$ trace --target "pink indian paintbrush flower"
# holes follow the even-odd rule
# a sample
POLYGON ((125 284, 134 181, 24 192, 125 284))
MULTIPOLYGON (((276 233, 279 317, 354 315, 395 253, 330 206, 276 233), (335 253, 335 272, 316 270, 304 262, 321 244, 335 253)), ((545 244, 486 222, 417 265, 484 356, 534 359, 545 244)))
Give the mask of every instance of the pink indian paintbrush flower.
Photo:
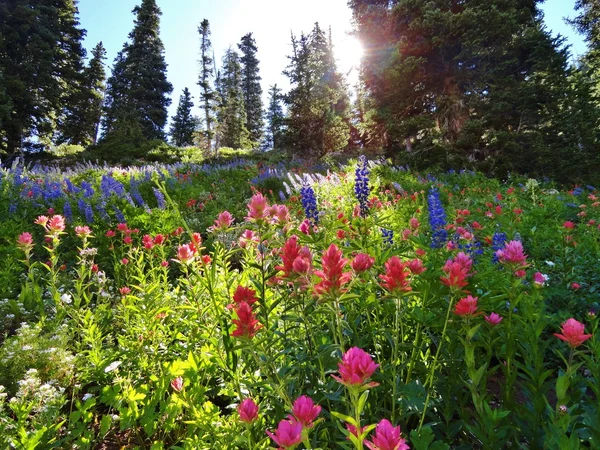
POLYGON ((566 342, 573 348, 577 347, 593 336, 590 334, 585 334, 584 325, 585 324, 578 322, 575 318, 571 318, 562 324, 561 330, 562 334, 554 333, 554 337, 555 336, 562 340, 566 342))
POLYGON ((343 257, 343 253, 335 244, 331 244, 329 248, 324 253, 322 259, 322 270, 315 271, 314 274, 322 280, 314 286, 316 294, 339 293, 344 292, 343 286, 349 282, 352 276, 351 272, 344 272, 344 269, 347 264, 348 260, 343 257))
POLYGON ((248 213, 247 220, 252 221, 261 221, 267 217, 267 211, 269 207, 267 199, 260 193, 255 193, 248 204, 248 213))
POLYGON ((385 264, 385 274, 379 275, 379 277, 382 281, 381 286, 390 292, 396 291, 403 292, 407 292, 413 290, 410 286, 409 271, 406 263, 404 263, 396 256, 392 256, 385 264))
MULTIPOLYGON (((331 375, 335 380, 347 386, 354 387, 358 387, 364 385, 373 374, 379 366, 373 360, 370 355, 363 350, 357 347, 353 347, 344 354, 340 363, 338 362, 339 376, 331 375)), ((377 385, 377 383, 370 383, 366 386, 372 387, 377 385)))
POLYGON ((499 261, 503 264, 507 264, 513 266, 517 270, 527 266, 527 261, 526 263, 527 256, 524 252, 522 244, 520 241, 511 241, 506 243, 504 248, 500 250, 496 251, 496 255, 499 261))
POLYGON ((503 319, 500 315, 494 312, 493 312, 488 316, 489 315, 484 315, 485 320, 491 325, 494 326, 498 325, 503 319))
POLYGON ((249 424, 253 422, 258 418, 258 414, 259 408, 257 404, 251 398, 245 398, 239 405, 237 409, 240 419, 240 421, 249 424))
POLYGON ((226 211, 222 211, 224 212, 219 213, 216 220, 214 221, 214 225, 210 228, 212 231, 219 230, 225 230, 231 227, 233 223, 234 219, 230 212, 226 211))
POLYGON ((148 235, 144 235, 142 238, 142 243, 144 248, 148 250, 150 250, 155 247, 152 236, 148 235))
POLYGON ((303 428, 302 424, 296 421, 283 419, 279 423, 277 429, 274 433, 267 430, 266 433, 279 447, 281 449, 287 450, 292 448, 302 442, 302 432, 303 428))
POLYGON ((65 229, 65 219, 60 215, 53 215, 48 221, 46 225, 47 230, 52 234, 57 234, 63 232, 65 229))
POLYGON ((470 294, 466 297, 462 298, 456 303, 454 311, 458 316, 465 317, 469 318, 477 314, 477 307, 478 297, 472 297, 470 294))
POLYGON ((254 337, 257 332, 263 327, 258 321, 255 316, 250 305, 245 302, 241 302, 237 307, 236 311, 237 319, 233 319, 232 322, 236 325, 236 329, 231 334, 230 336, 250 339, 254 337))
POLYGON ((575 224, 571 221, 565 221, 563 224, 563 228, 568 229, 573 229, 575 228, 575 224))
POLYGON ((314 404, 314 401, 309 397, 304 395, 295 400, 292 409, 292 413, 293 417, 289 416, 290 421, 294 419, 299 423, 301 423, 303 427, 307 428, 311 428, 313 425, 313 421, 317 418, 321 411, 321 407, 314 404))
POLYGON ((33 247, 33 238, 31 234, 27 232, 22 232, 19 236, 17 240, 17 246, 18 246, 24 249, 33 247))
POLYGON ((153 240, 153 244, 158 245, 162 245, 165 241, 165 236, 161 234, 157 234, 154 238, 153 240))
POLYGON ((125 296, 131 293, 131 289, 129 287, 125 286, 119 289, 120 294, 123 296, 125 296))
POLYGON ((365 441, 365 445, 371 450, 409 450, 410 448, 406 443, 405 439, 401 438, 401 430, 399 425, 395 427, 386 419, 382 419, 377 425, 374 437, 369 441, 365 441))
POLYGON ((116 234, 114 230, 108 230, 105 234, 106 237, 111 238, 115 236, 116 234))
POLYGON ((241 304, 239 303, 245 302, 250 306, 254 304, 257 300, 256 295, 256 291, 250 288, 239 285, 236 290, 233 296, 233 299, 236 304, 241 304))
POLYGON ((456 262, 449 262, 444 266, 443 270, 447 276, 443 277, 440 277, 441 283, 453 289, 461 289, 468 285, 467 279, 469 274, 460 263, 456 262))
POLYGON ((85 238, 90 237, 92 232, 90 228, 87 226, 76 226, 74 230, 76 235, 81 238, 85 238))
POLYGON ((258 239, 255 233, 251 230, 246 229, 242 234, 238 240, 238 244, 240 248, 245 248, 251 243, 257 243, 258 239))
POLYGON ((363 253, 358 253, 354 258, 351 264, 352 269, 357 273, 361 273, 364 272, 372 267, 374 263, 374 258, 367 254, 363 253))
MULTIPOLYGON (((358 431, 356 426, 348 423, 345 424, 347 429, 350 434, 358 438, 358 431)), ((361 434, 365 432, 364 431, 367 427, 365 426, 363 427, 361 427, 360 430, 361 434)), ((349 440, 350 438, 348 437, 347 439, 349 440)))
POLYGON ((49 219, 47 216, 41 215, 42 216, 38 216, 34 223, 40 225, 44 227, 46 227, 47 224, 49 219))
POLYGON ((183 378, 179 376, 179 377, 174 378, 171 382, 171 386, 175 392, 180 392, 183 388, 184 383, 183 382, 183 378))
POLYGON ((192 249, 189 244, 185 244, 178 247, 177 256, 177 261, 181 263, 182 264, 186 264, 194 259, 194 252, 192 249))

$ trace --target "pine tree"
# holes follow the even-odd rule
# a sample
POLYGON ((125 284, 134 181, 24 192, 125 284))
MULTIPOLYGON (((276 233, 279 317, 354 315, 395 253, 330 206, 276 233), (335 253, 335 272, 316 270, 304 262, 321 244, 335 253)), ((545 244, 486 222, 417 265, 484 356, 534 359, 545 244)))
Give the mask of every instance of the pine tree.
POLYGON ((246 127, 247 118, 244 103, 242 87, 241 68, 239 56, 235 51, 228 49, 223 58, 222 76, 220 82, 220 87, 223 94, 222 103, 218 113, 218 126, 220 143, 222 147, 241 148, 248 148, 250 144, 249 133, 246 127))
POLYGON ((192 115, 192 110, 193 106, 192 97, 187 87, 186 87, 180 97, 179 104, 175 116, 173 116, 170 130, 170 134, 172 141, 176 146, 181 147, 189 146, 193 145, 194 140, 194 136, 197 130, 198 124, 198 118, 192 115))
POLYGON ((348 108, 348 98, 342 78, 335 66, 331 42, 317 23, 309 36, 301 34, 299 40, 292 34, 292 44, 293 54, 290 58, 290 64, 284 73, 289 77, 292 88, 286 98, 288 113, 286 121, 286 147, 293 153, 320 157, 329 152, 335 152, 345 147, 349 141, 348 108))
POLYGON ((251 32, 242 37, 241 41, 238 47, 242 54, 240 61, 242 66, 242 87, 247 119, 246 126, 249 132, 250 140, 258 144, 262 136, 264 123, 263 118, 262 89, 260 83, 261 78, 259 74, 259 62, 256 56, 257 50, 256 44, 251 32))
POLYGON ((0 3, 0 71, 3 75, 3 85, 7 101, 4 106, 10 105, 10 112, 6 114, 2 123, 2 132, 3 144, 8 152, 12 153, 23 146, 27 146, 27 139, 35 134, 40 142, 49 143, 54 133, 57 119, 60 115, 66 98, 70 95, 73 87, 78 85, 86 50, 80 45, 86 30, 80 29, 77 17, 78 11, 75 0, 57 0, 53 2, 44 2, 29 0, 5 0, 0 3))
POLYGON ((363 62, 363 79, 374 106, 374 120, 385 127, 386 145, 390 154, 419 154, 416 163, 441 163, 458 166, 480 161, 483 167, 494 165, 498 173, 508 170, 535 170, 541 168, 536 153, 553 142, 547 139, 552 133, 546 126, 559 126, 553 119, 558 112, 566 73, 566 51, 543 27, 541 14, 537 7, 539 0, 498 0, 466 2, 459 0, 434 0, 426 2, 399 0, 390 9, 390 2, 381 0, 350 0, 359 36, 369 49, 363 62))
POLYGON ((209 21, 204 19, 198 28, 200 36, 200 72, 198 84, 200 88, 200 101, 203 112, 202 123, 202 131, 205 141, 205 145, 208 151, 218 147, 213 142, 215 136, 215 113, 217 106, 217 95, 211 84, 211 79, 215 76, 214 61, 214 55, 212 52, 212 46, 210 38, 211 33, 209 21))
POLYGON ((282 140, 284 132, 285 117, 282 104, 284 97, 281 90, 275 85, 271 86, 269 92, 269 106, 266 114, 267 122, 267 130, 265 142, 267 148, 276 149, 280 149, 282 145, 282 140))
POLYGON ((171 102, 169 95, 173 89, 172 85, 167 81, 166 72, 167 67, 164 56, 164 47, 159 35, 159 20, 161 13, 155 0, 142 0, 141 5, 134 8, 133 12, 136 16, 134 28, 129 35, 129 41, 124 46, 122 51, 116 57, 112 74, 108 81, 106 95, 104 129, 106 136, 120 128, 139 127, 145 139, 165 139, 164 129, 168 116, 167 109, 171 102))
POLYGON ((80 82, 72 91, 71 95, 67 98, 64 116, 61 121, 59 128, 60 134, 57 141, 61 143, 66 142, 85 146, 96 143, 99 125, 101 117, 105 86, 105 74, 104 63, 106 52, 101 41, 92 51, 92 57, 88 65, 83 71, 80 78, 80 82))

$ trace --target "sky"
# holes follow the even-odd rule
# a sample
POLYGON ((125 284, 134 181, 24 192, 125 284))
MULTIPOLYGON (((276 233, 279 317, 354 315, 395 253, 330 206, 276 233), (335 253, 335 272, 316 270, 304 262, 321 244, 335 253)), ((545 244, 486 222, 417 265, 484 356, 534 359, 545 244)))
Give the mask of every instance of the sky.
MULTIPOLYGON (((290 34, 308 33, 316 21, 325 29, 331 26, 334 46, 342 56, 338 66, 353 79, 356 72, 352 68, 360 54, 360 48, 349 34, 352 30, 352 16, 345 0, 156 0, 162 12, 161 23, 161 35, 165 48, 165 55, 168 66, 168 78, 174 87, 169 115, 174 115, 182 89, 188 87, 197 102, 199 91, 197 84, 199 52, 198 24, 205 18, 210 21, 213 47, 219 68, 223 53, 230 46, 235 48, 243 35, 252 32, 257 44, 264 95, 266 102, 268 87, 276 83, 286 91, 289 85, 282 72, 288 64, 287 56, 291 53, 290 34)), ((134 16, 131 11, 142 0, 79 0, 80 25, 88 31, 84 43, 88 53, 101 40, 107 50, 107 74, 116 55, 122 48, 133 25, 134 16)), ((574 16, 574 0, 546 0, 542 7, 547 25, 554 34, 562 34, 571 46, 571 54, 574 58, 585 53, 585 45, 582 39, 563 19, 574 16)))

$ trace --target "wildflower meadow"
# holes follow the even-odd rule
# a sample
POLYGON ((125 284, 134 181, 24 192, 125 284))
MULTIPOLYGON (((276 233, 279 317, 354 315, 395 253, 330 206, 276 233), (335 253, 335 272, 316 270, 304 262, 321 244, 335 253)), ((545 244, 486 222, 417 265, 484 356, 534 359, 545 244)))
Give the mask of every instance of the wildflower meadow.
POLYGON ((594 186, 557 187, 548 181, 511 177, 502 182, 471 171, 426 174, 363 156, 344 165, 273 165, 240 158, 212 165, 184 164, 117 167, 87 163, 67 168, 16 163, 0 170, 0 448, 33 449, 365 449, 374 450, 515 449, 600 449, 600 349, 598 309, 600 305, 600 194, 594 186))

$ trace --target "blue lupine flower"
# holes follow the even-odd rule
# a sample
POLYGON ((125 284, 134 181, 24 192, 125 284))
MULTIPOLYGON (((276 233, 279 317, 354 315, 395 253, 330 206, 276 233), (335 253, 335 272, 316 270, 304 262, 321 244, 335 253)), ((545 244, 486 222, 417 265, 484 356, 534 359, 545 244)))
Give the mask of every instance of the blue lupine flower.
POLYGON ((494 251, 493 257, 493 261, 494 263, 498 263, 498 258, 496 255, 496 251, 503 249, 505 245, 507 239, 507 235, 505 233, 501 232, 495 232, 492 238, 492 248, 494 251))
POLYGON ((63 214, 65 218, 68 223, 72 222, 73 218, 73 215, 71 205, 69 201, 67 201, 69 200, 65 201, 63 209, 63 214))
POLYGON ((108 198, 114 193, 117 197, 122 198, 125 194, 125 189, 123 185, 111 176, 107 175, 102 175, 100 187, 104 198, 108 198))
POLYGON ((368 169, 366 157, 363 154, 359 159, 355 174, 355 194, 360 206, 360 214, 363 218, 367 215, 368 209, 368 198, 370 193, 368 176, 370 172, 368 169))
POLYGON ((78 207, 80 211, 80 213, 84 216, 86 221, 88 224, 92 224, 94 221, 94 214, 91 205, 87 203, 84 199, 79 199, 78 202, 78 207))
POLYGON ((580 187, 578 187, 573 190, 573 195, 577 196, 582 194, 585 191, 580 187))
POLYGON ((279 197, 282 202, 285 202, 286 201, 286 197, 283 191, 281 189, 279 192, 279 197))
POLYGON ((159 189, 153 187, 153 191, 157 201, 158 208, 161 209, 165 209, 166 207, 166 202, 165 198, 163 194, 159 189))
POLYGON ((431 188, 427 197, 429 212, 429 222, 432 232, 433 232, 431 246, 433 248, 441 248, 446 242, 448 238, 448 234, 445 228, 446 224, 446 214, 439 196, 439 191, 435 188, 431 188))
POLYGON ((593 186, 589 185, 587 185, 586 188, 591 191, 595 191, 597 189, 593 186))
POLYGON ((107 212, 106 209, 106 203, 104 202, 99 202, 96 206, 96 210, 97 210, 101 218, 104 222, 110 222, 110 217, 107 212))
POLYGON ((9 213, 11 214, 15 214, 17 211, 17 204, 13 202, 11 202, 9 206, 9 213))
POLYGON ((394 241, 394 231, 388 229, 382 228, 380 229, 382 234, 384 244, 388 245, 389 246, 393 245, 394 241))
POLYGON ((122 223, 126 221, 125 217, 121 210, 116 206, 113 206, 113 209, 115 213, 115 217, 117 220, 117 221, 122 223))
POLYGON ((84 181, 84 182, 81 183, 81 188, 84 192, 83 196, 85 197, 83 198, 89 198, 93 196, 95 192, 92 186, 89 182, 84 181))
POLYGON ((305 213, 306 217, 314 224, 318 224, 319 220, 319 212, 317 208, 317 203, 314 191, 310 185, 304 182, 300 191, 301 195, 301 200, 305 213))

